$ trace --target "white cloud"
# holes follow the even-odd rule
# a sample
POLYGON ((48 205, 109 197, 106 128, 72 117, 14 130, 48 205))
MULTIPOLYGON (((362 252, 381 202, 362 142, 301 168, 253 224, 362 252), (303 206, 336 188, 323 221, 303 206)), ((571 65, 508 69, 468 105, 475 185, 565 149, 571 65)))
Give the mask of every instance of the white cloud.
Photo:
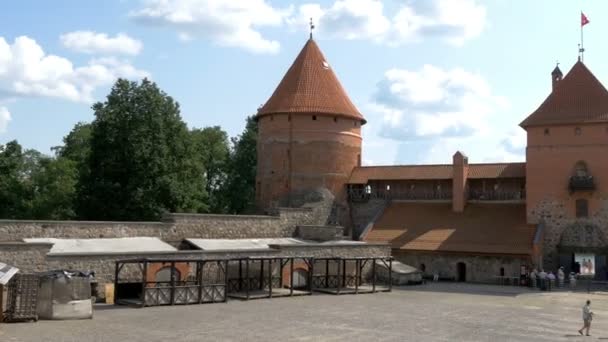
MULTIPOLYGON (((21 36, 16 38, 12 44, 8 43, 4 37, 0 37, 0 102, 13 101, 21 98, 38 97, 57 98, 77 102, 90 103, 94 101, 93 92, 100 87, 110 85, 119 77, 128 78, 135 78, 150 77, 147 72, 137 69, 127 61, 110 57, 91 59, 86 65, 75 67, 71 61, 65 58, 45 53, 41 46, 34 40, 26 36, 21 36)), ((0 132, 5 131, 11 116, 7 108, 0 106, 0 132)))
POLYGON ((23 97, 48 97, 65 99, 80 102, 93 102, 93 92, 97 87, 111 84, 117 77, 136 78, 148 76, 147 72, 137 69, 126 61, 121 61, 114 58, 94 59, 84 66, 74 67, 71 61, 65 58, 45 53, 40 45, 34 40, 26 36, 22 36, 15 39, 14 43, 9 45, 4 38, 0 36, 0 99, 23 97))
POLYGON ((0 107, 0 133, 4 133, 6 131, 8 124, 11 119, 11 117, 10 113, 6 107, 0 107))
POLYGON ((505 112, 509 105, 506 99, 493 93, 491 87, 481 75, 458 68, 448 70, 430 65, 426 65, 418 70, 392 69, 387 71, 383 80, 379 84, 372 103, 368 104, 368 120, 379 122, 378 126, 365 137, 372 147, 376 141, 385 146, 390 144, 397 145, 397 151, 390 151, 396 163, 450 163, 453 152, 461 150, 469 154, 470 160, 476 162, 522 160, 524 155, 525 143, 525 132, 521 130, 514 131, 512 126, 504 125, 505 112))
POLYGON ((310 17, 314 18, 320 36, 337 39, 370 39, 377 42, 394 46, 431 37, 438 37, 453 45, 462 45, 465 41, 479 36, 486 25, 486 8, 476 0, 416 0, 408 2, 399 6, 390 15, 391 9, 386 9, 383 2, 379 0, 337 0, 331 6, 324 8, 313 2, 299 6, 297 13, 288 20, 292 27, 305 28, 310 17))
POLYGON ((98 33, 91 31, 75 31, 61 35, 60 40, 65 47, 74 51, 90 54, 111 54, 135 55, 139 54, 143 47, 142 42, 131 37, 123 33, 119 33, 114 37, 110 37, 105 33, 98 33))
POLYGON ((190 40, 196 37, 206 38, 222 46, 241 47, 255 53, 275 53, 279 51, 280 45, 278 41, 265 38, 260 31, 260 27, 280 27, 291 13, 291 8, 283 9, 275 8, 264 0, 144 0, 142 8, 134 11, 130 14, 137 22, 154 26, 160 26, 169 27, 177 31, 180 40, 190 40))
POLYGON ((481 76, 458 68, 446 70, 430 65, 425 65, 417 71, 398 69, 390 69, 385 74, 385 78, 379 83, 375 98, 375 109, 383 114, 384 130, 387 136, 396 135, 400 137, 420 138, 438 136, 458 136, 474 134, 486 130, 486 120, 489 115, 504 104, 504 99, 493 95, 488 84, 481 76))

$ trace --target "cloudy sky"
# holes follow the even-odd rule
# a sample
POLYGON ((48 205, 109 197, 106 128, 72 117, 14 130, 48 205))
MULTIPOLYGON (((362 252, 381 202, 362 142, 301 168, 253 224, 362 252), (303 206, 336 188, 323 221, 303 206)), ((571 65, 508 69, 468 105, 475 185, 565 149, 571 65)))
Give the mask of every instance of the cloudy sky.
POLYGON ((26 147, 50 153, 50 147, 60 144, 62 138, 78 121, 92 121, 91 104, 104 98, 117 76, 133 79, 149 77, 182 105, 182 116, 191 128, 220 124, 233 136, 243 129, 244 119, 266 101, 307 39, 309 17, 315 18, 315 38, 350 96, 369 122, 364 128, 364 163, 369 164, 447 163, 456 149, 464 151, 472 162, 524 160, 525 133, 517 125, 544 100, 550 90, 550 73, 558 60, 564 73, 576 62, 581 6, 591 21, 585 28, 586 63, 601 81, 608 84, 608 46, 602 33, 608 32, 608 1, 529 0, 357 0, 303 1, 279 0, 134 0, 94 1, 63 0, 47 1, 23 0, 2 4, 0 20, 0 145, 15 138, 26 147))

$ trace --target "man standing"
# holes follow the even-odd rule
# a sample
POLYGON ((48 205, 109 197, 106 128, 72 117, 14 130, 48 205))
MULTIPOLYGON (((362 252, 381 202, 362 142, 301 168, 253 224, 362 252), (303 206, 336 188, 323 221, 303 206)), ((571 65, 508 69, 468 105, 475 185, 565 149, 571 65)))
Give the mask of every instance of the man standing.
POLYGON ((589 333, 591 323, 593 315, 593 312, 591 312, 590 305, 590 300, 587 300, 585 307, 584 305, 582 311, 582 315, 584 323, 583 327, 578 331, 582 336, 583 334, 583 330, 586 329, 586 336, 591 336, 589 333))

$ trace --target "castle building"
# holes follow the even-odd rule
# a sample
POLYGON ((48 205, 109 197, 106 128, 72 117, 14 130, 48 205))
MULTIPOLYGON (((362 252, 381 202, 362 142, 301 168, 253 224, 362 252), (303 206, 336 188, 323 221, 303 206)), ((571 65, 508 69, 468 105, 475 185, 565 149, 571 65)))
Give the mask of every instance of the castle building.
POLYGON ((555 271, 561 266, 568 272, 588 272, 598 279, 607 279, 608 230, 608 92, 580 59, 565 76, 557 66, 551 74, 551 92, 544 102, 519 125, 527 132, 526 162, 517 163, 469 163, 466 154, 456 151, 451 164, 421 165, 361 166, 361 127, 366 121, 349 99, 312 37, 306 44, 270 98, 257 114, 259 127, 257 185, 257 203, 261 208, 293 204, 293 199, 308 190, 321 187, 330 189, 339 205, 346 205, 348 216, 338 222, 348 227, 356 240, 390 243, 394 257, 427 273, 462 281, 488 281, 495 277, 516 277, 533 267, 555 271))

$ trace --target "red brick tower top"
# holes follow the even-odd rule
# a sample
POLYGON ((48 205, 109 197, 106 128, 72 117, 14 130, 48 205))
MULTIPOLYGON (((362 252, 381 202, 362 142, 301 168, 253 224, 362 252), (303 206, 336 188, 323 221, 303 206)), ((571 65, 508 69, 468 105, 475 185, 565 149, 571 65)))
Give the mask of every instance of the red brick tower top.
POLYGON ((258 110, 257 118, 271 114, 294 113, 312 113, 325 114, 359 120, 363 125, 366 121, 351 101, 317 45, 313 39, 309 39, 265 105, 258 110))
POLYGON ((524 128, 538 126, 592 123, 603 122, 608 122, 608 91, 586 66, 579 60, 572 68, 563 79, 554 77, 553 84, 553 91, 539 107, 519 125, 524 128))

